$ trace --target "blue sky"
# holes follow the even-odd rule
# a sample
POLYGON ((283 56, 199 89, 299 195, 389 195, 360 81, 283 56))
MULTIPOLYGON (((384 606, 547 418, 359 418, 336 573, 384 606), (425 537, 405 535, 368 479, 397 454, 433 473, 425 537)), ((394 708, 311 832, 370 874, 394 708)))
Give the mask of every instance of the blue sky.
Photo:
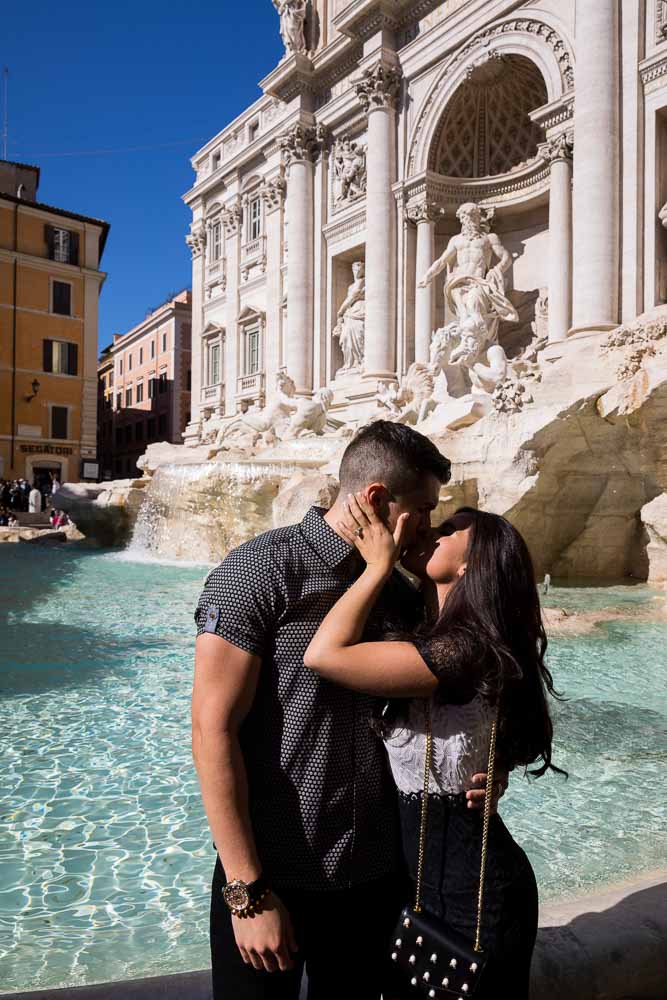
POLYGON ((100 298, 100 347, 144 318, 147 310, 191 282, 190 255, 184 240, 190 216, 180 197, 192 185, 191 155, 261 94, 256 83, 275 67, 282 53, 277 14, 269 0, 222 0, 172 5, 148 0, 101 2, 37 0, 25 8, 18 4, 3 4, 0 65, 9 67, 9 158, 38 165, 42 169, 38 197, 43 202, 108 221, 112 226, 101 267, 109 273, 100 298))

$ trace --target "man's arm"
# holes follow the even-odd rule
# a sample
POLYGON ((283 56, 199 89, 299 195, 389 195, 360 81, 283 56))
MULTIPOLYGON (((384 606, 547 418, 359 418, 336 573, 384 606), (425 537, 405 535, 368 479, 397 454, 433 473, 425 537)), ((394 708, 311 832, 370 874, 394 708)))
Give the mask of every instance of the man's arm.
MULTIPOLYGON (((207 818, 227 879, 239 878, 246 882, 254 881, 261 873, 261 862, 258 856, 248 810, 248 788, 245 766, 238 736, 239 729, 253 702, 261 663, 260 657, 243 650, 217 635, 205 633, 197 637, 192 702, 192 750, 207 818)), ((272 892, 263 906, 262 912, 246 918, 231 916, 236 940, 244 961, 258 969, 273 971, 290 969, 293 964, 290 953, 297 950, 290 918, 280 901, 272 892)))
POLYGON ((418 287, 425 287, 431 282, 434 277, 453 261, 456 259, 457 251, 457 238, 452 236, 444 252, 429 268, 418 283, 418 287))

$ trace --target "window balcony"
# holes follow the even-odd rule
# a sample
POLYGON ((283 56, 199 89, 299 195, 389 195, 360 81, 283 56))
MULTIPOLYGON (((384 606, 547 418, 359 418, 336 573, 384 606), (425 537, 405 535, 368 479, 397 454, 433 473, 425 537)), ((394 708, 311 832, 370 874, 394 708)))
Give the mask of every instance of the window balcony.
POLYGON ((218 383, 216 384, 202 387, 200 397, 202 405, 218 405, 224 401, 225 389, 224 383, 218 383))
POLYGON ((241 248, 241 262, 243 265, 250 266, 261 263, 266 261, 266 235, 260 235, 260 236, 243 244, 241 248))
POLYGON ((264 372, 255 372, 257 373, 238 377, 237 380, 237 399, 251 399, 263 401, 264 393, 264 372))

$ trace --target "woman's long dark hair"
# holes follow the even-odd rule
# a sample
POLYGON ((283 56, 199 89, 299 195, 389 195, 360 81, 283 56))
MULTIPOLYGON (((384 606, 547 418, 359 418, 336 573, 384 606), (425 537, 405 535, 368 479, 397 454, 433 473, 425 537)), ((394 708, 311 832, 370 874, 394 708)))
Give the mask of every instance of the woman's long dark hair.
MULTIPOLYGON (((463 506, 456 513, 470 517, 471 528, 465 571, 450 590, 436 620, 420 630, 421 638, 460 637, 463 646, 478 650, 483 662, 476 684, 477 691, 494 703, 500 703, 498 743, 499 754, 508 766, 527 766, 539 761, 541 765, 529 773, 539 777, 549 770, 566 773, 552 763, 553 726, 548 705, 548 696, 559 697, 554 688, 552 676, 545 663, 547 644, 531 556, 522 535, 509 521, 498 515, 463 506)), ((451 524, 449 519, 441 527, 443 534, 451 524)))

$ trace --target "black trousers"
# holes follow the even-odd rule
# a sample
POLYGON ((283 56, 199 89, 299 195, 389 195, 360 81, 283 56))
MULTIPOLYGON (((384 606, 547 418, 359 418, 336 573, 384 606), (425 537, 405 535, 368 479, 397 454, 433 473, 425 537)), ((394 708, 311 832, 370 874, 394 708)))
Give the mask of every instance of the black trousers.
POLYGON ((309 891, 274 887, 291 916, 299 949, 294 959, 296 967, 288 972, 261 972, 244 963, 236 945, 230 914, 220 893, 226 878, 218 857, 213 877, 210 916, 210 935, 214 1000, 298 1000, 305 966, 308 979, 307 1000, 379 1000, 387 969, 390 937, 408 893, 405 876, 393 875, 345 890, 309 891))

